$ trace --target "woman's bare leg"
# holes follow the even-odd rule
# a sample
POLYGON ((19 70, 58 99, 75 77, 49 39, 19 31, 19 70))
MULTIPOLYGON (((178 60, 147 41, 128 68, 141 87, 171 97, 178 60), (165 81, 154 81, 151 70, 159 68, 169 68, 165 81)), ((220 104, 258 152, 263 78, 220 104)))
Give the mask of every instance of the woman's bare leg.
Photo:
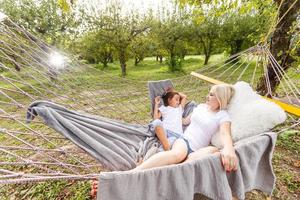
POLYGON ((187 154, 187 146, 183 139, 177 139, 173 145, 171 150, 169 151, 160 152, 154 155, 147 160, 145 161, 134 169, 132 170, 134 171, 152 168, 162 166, 180 163, 181 162, 186 158, 187 154))
POLYGON ((199 159, 215 153, 219 151, 218 148, 211 146, 207 146, 209 147, 202 148, 194 152, 190 153, 187 159, 185 160, 187 161, 191 161, 199 159))

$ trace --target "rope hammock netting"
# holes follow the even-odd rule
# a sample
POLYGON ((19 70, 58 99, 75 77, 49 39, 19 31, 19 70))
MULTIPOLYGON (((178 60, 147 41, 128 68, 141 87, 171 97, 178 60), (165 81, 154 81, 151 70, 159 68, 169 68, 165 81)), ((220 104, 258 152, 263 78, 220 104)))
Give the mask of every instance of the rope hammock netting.
MULTIPOLYGON (((25 120, 25 114, 30 103, 41 99, 56 103, 70 109, 132 124, 145 125, 151 121, 149 95, 146 81, 132 80, 110 75, 105 72, 76 61, 76 59, 66 55, 62 56, 65 62, 62 66, 49 62, 55 51, 46 44, 9 19, 0 15, 0 77, 1 81, 0 88, 0 172, 0 184, 37 182, 48 180, 73 179, 80 180, 96 178, 103 167, 99 161, 81 149, 52 129, 44 125, 43 120, 37 118, 28 125, 25 120)), ((177 90, 186 94, 191 101, 202 102, 207 94, 210 85, 220 81, 233 84, 238 81, 247 81, 254 89, 261 76, 265 78, 268 91, 268 97, 282 102, 281 106, 289 112, 289 118, 284 125, 275 128, 275 132, 281 132, 290 128, 299 129, 300 103, 299 79, 293 81, 293 71, 285 72, 265 45, 257 45, 230 57, 225 61, 204 67, 189 75, 173 78, 172 82, 177 90), (277 93, 273 95, 267 75, 267 65, 271 66, 281 81, 277 93)))

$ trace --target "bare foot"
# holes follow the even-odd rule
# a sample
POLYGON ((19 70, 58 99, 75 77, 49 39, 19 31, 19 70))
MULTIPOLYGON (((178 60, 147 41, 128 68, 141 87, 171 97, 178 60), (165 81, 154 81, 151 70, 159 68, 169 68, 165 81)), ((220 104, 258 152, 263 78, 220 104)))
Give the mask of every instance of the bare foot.
POLYGON ((92 180, 91 187, 91 194, 90 192, 92 199, 96 199, 98 186, 98 180, 92 180))
POLYGON ((236 196, 232 196, 232 200, 239 200, 236 196))
POLYGON ((139 159, 136 164, 136 166, 138 166, 142 164, 143 163, 143 159, 139 159))

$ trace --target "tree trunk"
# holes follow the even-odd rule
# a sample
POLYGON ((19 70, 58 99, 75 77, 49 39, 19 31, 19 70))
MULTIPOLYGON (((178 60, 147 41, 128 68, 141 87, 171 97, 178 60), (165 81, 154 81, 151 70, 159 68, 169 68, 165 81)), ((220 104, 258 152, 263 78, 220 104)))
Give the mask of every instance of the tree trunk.
POLYGON ((210 57, 210 54, 205 54, 205 58, 204 65, 207 65, 210 57))
POLYGON ((103 69, 107 68, 108 66, 109 60, 110 62, 110 54, 108 53, 106 53, 99 58, 101 63, 103 64, 103 69))
POLYGON ((243 40, 239 39, 240 40, 236 40, 235 39, 234 44, 232 47, 231 52, 231 56, 241 51, 243 42, 243 40))
POLYGON ((111 51, 109 54, 109 63, 113 63, 114 62, 113 57, 113 55, 111 51))
POLYGON ((106 69, 108 66, 108 62, 104 61, 106 62, 102 62, 103 66, 103 69, 106 69))
POLYGON ((213 42, 209 41, 208 47, 204 48, 205 50, 205 58, 204 65, 207 65, 211 54, 212 43, 213 42))
POLYGON ((242 48, 243 40, 239 39, 239 40, 232 41, 234 42, 231 45, 230 55, 230 59, 226 60, 226 63, 231 62, 233 60, 235 60, 234 63, 238 62, 239 60, 237 57, 239 56, 234 54, 236 54, 242 50, 242 48), (234 55, 236 56, 233 56, 234 55))
POLYGON ((121 67, 122 77, 125 77, 126 75, 126 60, 125 51, 123 50, 122 49, 119 53, 119 60, 121 67))
POLYGON ((204 65, 207 65, 208 63, 208 61, 210 57, 211 52, 212 42, 209 38, 208 40, 208 44, 207 45, 202 37, 200 37, 201 42, 203 46, 204 55, 205 55, 204 65))
MULTIPOLYGON (((284 71, 287 71, 292 64, 295 60, 291 56, 289 53, 290 49, 291 39, 291 34, 289 32, 293 24, 296 20, 299 14, 300 6, 300 2, 299 0, 294 6, 276 26, 275 30, 271 39, 270 50, 271 53, 281 66, 284 71)), ((279 76, 278 78, 270 63, 269 63, 267 67, 267 71, 271 87, 271 92, 274 93, 282 78, 280 73, 276 71, 279 76)), ((268 91, 266 83, 266 77, 262 76, 259 81, 256 88, 258 92, 262 95, 268 94, 268 91)), ((284 15, 294 2, 293 0, 285 0, 282 5, 279 11, 279 19, 284 15)), ((281 0, 274 0, 279 7, 281 0)))
POLYGON ((174 71, 176 67, 176 57, 174 51, 173 53, 173 49, 170 54, 170 62, 169 60, 170 64, 169 62, 170 70, 170 71, 174 71))
POLYGON ((137 66, 140 61, 141 60, 137 57, 135 57, 135 61, 134 65, 137 66))
POLYGON ((162 63, 163 61, 163 56, 161 54, 159 57, 159 62, 162 63))

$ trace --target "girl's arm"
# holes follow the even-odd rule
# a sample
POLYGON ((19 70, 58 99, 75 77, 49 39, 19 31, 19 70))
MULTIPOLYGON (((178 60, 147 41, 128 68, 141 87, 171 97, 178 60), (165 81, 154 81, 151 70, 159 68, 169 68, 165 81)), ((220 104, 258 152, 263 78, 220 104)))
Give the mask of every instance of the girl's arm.
POLYGON ((180 105, 182 106, 183 110, 185 106, 187 101, 187 96, 185 94, 181 93, 179 93, 179 94, 181 98, 181 100, 180 105))
POLYGON ((160 96, 157 96, 155 99, 155 103, 154 107, 153 118, 156 119, 160 119, 161 117, 161 113, 158 108, 160 103, 160 96))
POLYGON ((235 150, 233 146, 233 143, 231 135, 231 123, 229 122, 222 122, 220 126, 221 140, 223 145, 223 149, 221 151, 221 159, 224 169, 229 172, 233 170, 237 170, 238 161, 237 157, 235 153, 235 150))
POLYGON ((157 126, 159 127, 156 127, 155 131, 156 135, 161 143, 164 150, 167 151, 171 149, 171 147, 165 132, 163 128, 164 127, 157 126))

